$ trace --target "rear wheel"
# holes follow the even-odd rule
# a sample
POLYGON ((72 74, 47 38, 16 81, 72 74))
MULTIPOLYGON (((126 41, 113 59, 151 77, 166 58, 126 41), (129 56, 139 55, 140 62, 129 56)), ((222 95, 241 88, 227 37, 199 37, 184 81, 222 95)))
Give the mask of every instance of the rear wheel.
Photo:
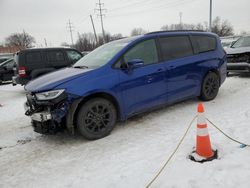
POLYGON ((219 77, 216 73, 212 72, 209 72, 205 77, 202 83, 201 90, 201 92, 200 99, 206 101, 212 100, 217 96, 219 89, 219 77))
POLYGON ((90 100, 83 104, 78 114, 77 121, 77 127, 79 132, 86 138, 92 140, 102 138, 110 134, 114 127, 116 122, 117 114, 115 106, 109 101, 105 99, 101 98, 93 98, 95 99, 90 99, 90 100))

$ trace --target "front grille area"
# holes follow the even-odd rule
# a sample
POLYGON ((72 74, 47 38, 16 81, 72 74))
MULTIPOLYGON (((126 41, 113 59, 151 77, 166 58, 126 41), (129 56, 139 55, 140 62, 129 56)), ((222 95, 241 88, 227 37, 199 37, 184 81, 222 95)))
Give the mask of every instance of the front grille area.
POLYGON ((39 105, 36 103, 36 99, 35 96, 29 93, 26 94, 27 100, 27 105, 28 105, 30 110, 29 111, 30 114, 25 114, 28 115, 32 114, 34 113, 43 111, 45 108, 45 106, 39 105))
POLYGON ((238 63, 242 62, 241 63, 243 62, 250 63, 250 53, 244 53, 242 54, 231 54, 227 55, 227 59, 228 63, 238 63))
MULTIPOLYGON (((68 101, 66 99, 66 95, 61 96, 57 99, 49 101, 38 101, 35 96, 35 95, 31 93, 27 93, 26 95, 27 99, 26 103, 28 107, 25 113, 26 115, 31 117, 32 121, 32 125, 34 129, 34 131, 43 134, 56 134, 56 133, 65 129, 65 116, 67 112, 69 105, 68 101), (34 118, 34 115, 38 115, 38 117, 39 117, 45 114, 47 112, 51 115, 51 119, 46 120, 41 122, 39 118, 34 118)), ((41 119, 43 119, 42 116, 41 119)))

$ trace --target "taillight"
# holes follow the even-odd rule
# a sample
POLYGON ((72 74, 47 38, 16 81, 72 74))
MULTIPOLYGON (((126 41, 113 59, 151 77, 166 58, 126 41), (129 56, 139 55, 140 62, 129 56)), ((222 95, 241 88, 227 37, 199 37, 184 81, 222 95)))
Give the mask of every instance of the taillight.
POLYGON ((27 76, 26 73, 26 67, 22 66, 20 67, 19 68, 18 73, 20 77, 26 77, 27 76))

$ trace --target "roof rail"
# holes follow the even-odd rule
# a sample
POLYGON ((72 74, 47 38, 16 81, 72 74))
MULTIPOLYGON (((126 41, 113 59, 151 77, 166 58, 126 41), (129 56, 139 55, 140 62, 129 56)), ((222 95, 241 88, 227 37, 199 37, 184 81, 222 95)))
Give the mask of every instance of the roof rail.
POLYGON ((144 35, 155 34, 159 33, 172 32, 206 32, 203 30, 164 30, 162 31, 156 31, 147 33, 144 35))

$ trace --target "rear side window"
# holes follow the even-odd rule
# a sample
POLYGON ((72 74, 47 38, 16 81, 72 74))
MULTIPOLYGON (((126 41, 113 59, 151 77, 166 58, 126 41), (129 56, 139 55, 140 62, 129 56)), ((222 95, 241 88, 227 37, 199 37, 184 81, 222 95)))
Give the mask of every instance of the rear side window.
POLYGON ((215 50, 216 48, 216 38, 211 36, 192 36, 192 40, 194 44, 194 49, 195 53, 201 53, 215 50))
POLYGON ((172 37, 163 37, 159 39, 160 44, 162 51, 163 58, 164 60, 168 60, 185 57, 188 56, 193 55, 193 52, 191 43, 188 36, 178 36, 174 37, 170 36, 172 37))
POLYGON ((36 63, 41 62, 42 58, 41 57, 41 53, 39 52, 28 52, 26 55, 26 62, 29 63, 36 63))
POLYGON ((47 54, 47 58, 49 62, 51 62, 64 61, 64 56, 62 51, 48 51, 47 54))

